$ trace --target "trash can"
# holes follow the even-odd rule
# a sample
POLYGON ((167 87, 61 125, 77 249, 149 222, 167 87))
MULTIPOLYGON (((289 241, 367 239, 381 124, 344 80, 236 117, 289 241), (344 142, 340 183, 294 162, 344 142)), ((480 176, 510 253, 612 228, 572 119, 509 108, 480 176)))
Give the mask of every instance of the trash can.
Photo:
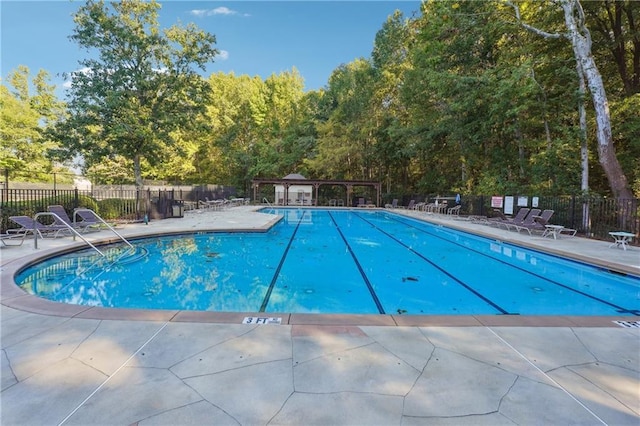
POLYGON ((180 218, 184 217, 184 202, 181 200, 173 200, 172 205, 172 217, 176 218, 180 218))

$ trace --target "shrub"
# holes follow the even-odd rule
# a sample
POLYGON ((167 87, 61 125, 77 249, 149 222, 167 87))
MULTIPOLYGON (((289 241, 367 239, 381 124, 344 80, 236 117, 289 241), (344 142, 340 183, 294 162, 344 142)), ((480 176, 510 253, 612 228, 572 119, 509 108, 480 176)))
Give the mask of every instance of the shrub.
POLYGON ((99 210, 98 214, 105 220, 123 219, 129 217, 136 212, 136 200, 132 199, 124 199, 115 198, 111 199, 105 199, 99 202, 99 210))

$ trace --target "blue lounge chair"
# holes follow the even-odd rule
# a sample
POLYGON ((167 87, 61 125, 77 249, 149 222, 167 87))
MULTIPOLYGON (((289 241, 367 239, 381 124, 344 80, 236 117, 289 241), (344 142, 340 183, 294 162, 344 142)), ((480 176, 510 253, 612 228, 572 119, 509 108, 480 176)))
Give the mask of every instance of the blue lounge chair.
POLYGON ((70 219, 63 206, 59 205, 49 205, 48 208, 49 212, 54 213, 54 224, 63 226, 67 225, 79 232, 88 232, 92 228, 96 228, 96 222, 86 222, 82 220, 78 222, 75 222, 70 219))
POLYGON ((21 234, 30 234, 34 235, 37 233, 40 237, 44 238, 47 236, 52 236, 55 238, 70 232, 68 227, 65 225, 51 224, 53 225, 45 225, 28 216, 10 216, 9 219, 22 227, 13 232, 21 234))

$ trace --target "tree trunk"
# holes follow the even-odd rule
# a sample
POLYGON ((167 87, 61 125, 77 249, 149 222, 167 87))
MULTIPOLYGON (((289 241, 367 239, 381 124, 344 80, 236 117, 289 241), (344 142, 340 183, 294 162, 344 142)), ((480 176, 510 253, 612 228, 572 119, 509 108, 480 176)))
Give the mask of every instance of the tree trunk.
POLYGON ((579 120, 580 132, 579 132, 581 148, 581 166, 582 170, 581 189, 585 196, 589 190, 589 171, 587 129, 587 120, 585 103, 586 85, 580 61, 576 61, 576 66, 579 82, 579 89, 578 93, 579 97, 578 104, 579 120))
POLYGON ((581 147, 581 166, 582 170, 581 187, 583 201, 582 206, 582 229, 590 236, 591 224, 588 198, 589 186, 589 156, 587 134, 587 119, 585 102, 586 88, 586 84, 584 78, 584 74, 580 62, 576 60, 576 68, 579 81, 578 104, 579 120, 580 130, 579 134, 581 147))
POLYGON ((141 158, 139 154, 136 154, 133 159, 135 185, 138 190, 140 190, 144 187, 143 180, 141 174, 141 158))
POLYGON ((138 195, 137 215, 138 219, 143 219, 145 223, 149 223, 148 222, 150 215, 149 207, 150 206, 147 194, 144 190, 143 186, 144 186, 141 174, 141 158, 139 154, 136 154, 133 158, 135 184, 138 195))
POLYGON ((623 171, 617 159, 613 143, 610 116, 608 102, 602 79, 594 60, 591 49, 591 39, 589 31, 584 22, 584 15, 579 0, 561 0, 560 3, 564 11, 565 21, 576 59, 580 64, 591 94, 596 117, 599 161, 603 168, 614 196, 619 199, 632 199, 633 195, 623 171))

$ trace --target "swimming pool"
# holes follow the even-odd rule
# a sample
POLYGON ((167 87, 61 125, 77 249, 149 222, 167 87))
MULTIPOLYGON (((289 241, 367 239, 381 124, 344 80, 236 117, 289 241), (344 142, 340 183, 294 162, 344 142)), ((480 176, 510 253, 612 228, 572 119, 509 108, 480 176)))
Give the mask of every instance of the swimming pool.
MULTIPOLYGON (((15 277, 16 283, 32 294, 60 302, 96 306, 236 312, 270 312, 379 314, 618 315, 638 315, 640 308, 640 278, 621 275, 515 246, 426 223, 385 211, 301 209, 284 209, 271 211, 283 215, 283 219, 267 233, 205 233, 151 238, 135 241, 137 251, 112 264, 98 258, 94 251, 85 250, 51 259, 23 270, 15 277)), ((113 256, 124 251, 123 247, 114 245, 107 250, 113 256)))

